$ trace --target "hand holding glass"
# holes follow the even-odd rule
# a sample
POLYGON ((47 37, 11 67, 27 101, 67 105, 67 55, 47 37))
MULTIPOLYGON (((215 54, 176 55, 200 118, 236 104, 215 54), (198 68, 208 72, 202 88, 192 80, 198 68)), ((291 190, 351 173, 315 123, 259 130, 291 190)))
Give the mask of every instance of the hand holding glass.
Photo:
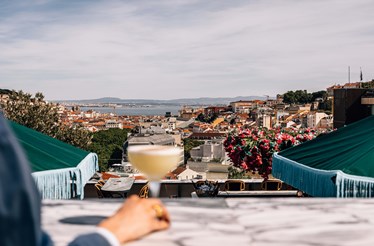
POLYGON ((169 171, 176 167, 179 163, 181 154, 181 150, 175 147, 171 146, 149 145, 140 145, 136 146, 130 146, 128 149, 128 156, 131 164, 138 170, 146 175, 149 181, 151 196, 156 197, 159 195, 160 184, 159 180, 169 171))

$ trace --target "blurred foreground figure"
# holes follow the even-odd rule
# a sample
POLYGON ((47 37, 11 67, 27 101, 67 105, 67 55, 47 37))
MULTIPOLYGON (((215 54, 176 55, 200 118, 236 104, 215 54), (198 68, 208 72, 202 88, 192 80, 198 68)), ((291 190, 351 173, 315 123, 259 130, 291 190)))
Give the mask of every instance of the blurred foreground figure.
MULTIPOLYGON (((37 246, 45 246, 54 245, 49 236, 41 230, 41 203, 38 191, 31 175, 31 171, 26 158, 21 148, 8 125, 0 111, 0 244, 3 246, 16 246, 20 245, 37 246)), ((141 199, 134 196, 129 198, 117 212, 112 216, 100 223, 95 231, 90 234, 79 236, 72 242, 68 245, 75 246, 92 245, 101 246, 119 245, 122 243, 137 239, 154 231, 165 229, 169 227, 169 216, 166 210, 159 200, 155 199, 141 199)))

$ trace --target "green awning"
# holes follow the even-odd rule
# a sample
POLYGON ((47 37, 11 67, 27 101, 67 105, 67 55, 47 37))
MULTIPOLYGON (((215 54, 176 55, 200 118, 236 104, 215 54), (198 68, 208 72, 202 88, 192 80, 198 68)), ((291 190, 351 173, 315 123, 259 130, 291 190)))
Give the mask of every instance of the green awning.
POLYGON ((313 140, 286 150, 274 155, 273 162, 273 175, 287 183, 306 192, 311 195, 316 196, 360 197, 374 197, 374 116, 370 116, 331 133, 318 137, 313 140))
POLYGON ((83 199, 84 194, 83 190, 86 183, 98 169, 97 155, 83 150, 43 134, 34 130, 18 124, 14 122, 8 121, 18 140, 23 148, 31 166, 33 176, 43 199, 68 199, 74 196, 83 199))

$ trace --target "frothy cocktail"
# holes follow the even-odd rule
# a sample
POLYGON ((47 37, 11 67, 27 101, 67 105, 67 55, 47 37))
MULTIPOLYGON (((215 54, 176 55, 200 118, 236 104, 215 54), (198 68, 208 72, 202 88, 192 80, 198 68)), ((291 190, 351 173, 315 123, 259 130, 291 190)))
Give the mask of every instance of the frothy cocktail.
POLYGON ((141 172, 145 174, 150 181, 157 181, 161 179, 168 172, 176 167, 180 160, 181 153, 181 149, 174 147, 170 146, 150 145, 140 145, 138 146, 130 146, 128 149, 128 156, 131 164, 137 169, 141 172))

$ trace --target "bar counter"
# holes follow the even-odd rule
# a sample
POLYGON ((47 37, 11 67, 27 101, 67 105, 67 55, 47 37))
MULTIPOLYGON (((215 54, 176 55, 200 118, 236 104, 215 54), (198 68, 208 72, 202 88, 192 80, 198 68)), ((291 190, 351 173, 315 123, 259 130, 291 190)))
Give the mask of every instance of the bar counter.
MULTIPOLYGON (((171 215, 172 224, 169 230, 155 233, 126 245, 135 246, 154 246, 158 245, 169 246, 217 245, 253 245, 257 246, 270 245, 332 245, 374 245, 374 199, 328 199, 306 198, 217 198, 213 199, 205 198, 197 198, 195 199, 167 199, 163 200, 171 215)), ((57 246, 65 245, 77 235, 91 231, 98 222, 118 209, 123 200, 113 199, 88 199, 81 201, 76 200, 58 201, 43 201, 42 213, 43 227, 51 236, 57 246)))

